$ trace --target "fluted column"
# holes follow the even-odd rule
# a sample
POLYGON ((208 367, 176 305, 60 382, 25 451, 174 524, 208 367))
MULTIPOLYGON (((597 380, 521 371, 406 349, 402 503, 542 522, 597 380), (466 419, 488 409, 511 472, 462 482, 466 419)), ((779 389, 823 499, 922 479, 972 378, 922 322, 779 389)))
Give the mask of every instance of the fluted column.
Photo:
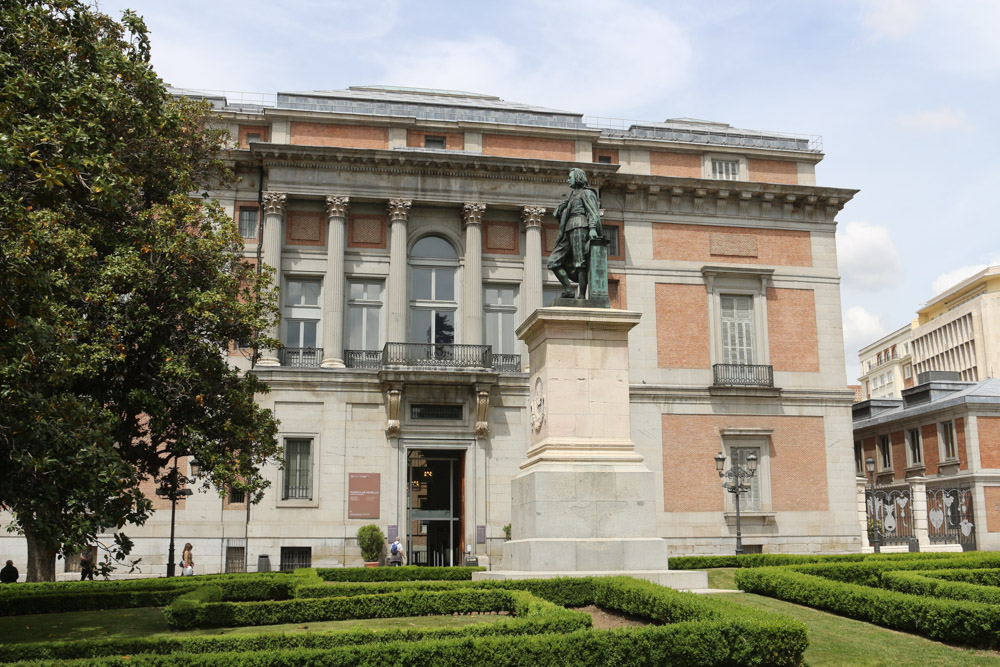
POLYGON ((412 200, 390 199, 388 205, 390 232, 390 256, 389 279, 387 289, 387 342, 406 342, 407 266, 407 224, 412 200))
POLYGON ((328 231, 328 250, 323 308, 324 315, 322 343, 323 347, 323 355, 321 366, 325 368, 337 368, 344 367, 343 352, 344 314, 344 254, 346 243, 346 219, 349 197, 338 195, 327 195, 326 200, 328 231))
MULTIPOLYGON (((262 244, 262 261, 274 269, 273 278, 273 287, 279 287, 280 280, 283 220, 285 212, 286 197, 285 193, 263 192, 264 222, 262 244)), ((279 366, 279 361, 276 349, 263 349, 258 365, 263 366, 279 366)), ((268 333, 271 338, 280 340, 280 319, 278 324, 268 333)))
POLYGON ((486 204, 473 202, 464 204, 462 212, 465 235, 465 267, 463 277, 463 289, 462 293, 464 314, 462 332, 462 339, 466 344, 483 345, 482 262, 482 218, 486 208, 486 204))
POLYGON ((545 207, 526 206, 521 213, 526 229, 526 243, 521 294, 522 314, 526 318, 543 305, 541 224, 546 211, 545 207))

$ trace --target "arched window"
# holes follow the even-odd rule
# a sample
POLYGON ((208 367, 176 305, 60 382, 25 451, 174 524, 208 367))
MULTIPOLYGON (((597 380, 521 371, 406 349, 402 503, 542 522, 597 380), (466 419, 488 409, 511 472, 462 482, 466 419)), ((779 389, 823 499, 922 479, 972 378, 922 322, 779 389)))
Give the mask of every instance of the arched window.
POLYGON ((422 343, 451 344, 455 342, 455 324, 457 307, 455 283, 459 257, 454 247, 443 238, 436 236, 426 236, 417 241, 410 252, 410 293, 409 342, 422 343))

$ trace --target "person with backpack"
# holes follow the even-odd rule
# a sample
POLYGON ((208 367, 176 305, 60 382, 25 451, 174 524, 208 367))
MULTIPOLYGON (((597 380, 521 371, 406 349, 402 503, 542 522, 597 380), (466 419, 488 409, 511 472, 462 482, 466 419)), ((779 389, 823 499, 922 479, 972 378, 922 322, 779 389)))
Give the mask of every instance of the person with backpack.
POLYGON ((405 555, 400 541, 397 537, 390 547, 388 560, 389 566, 402 566, 405 561, 405 555))

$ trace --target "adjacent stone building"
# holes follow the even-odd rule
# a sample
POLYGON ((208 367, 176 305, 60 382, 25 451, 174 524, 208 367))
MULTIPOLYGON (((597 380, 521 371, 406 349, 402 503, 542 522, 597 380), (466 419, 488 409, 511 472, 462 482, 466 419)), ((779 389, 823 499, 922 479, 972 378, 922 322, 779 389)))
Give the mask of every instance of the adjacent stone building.
MULTIPOLYGON (((254 101, 182 91, 214 102, 234 140, 229 158, 239 180, 233 189, 213 193, 233 214, 245 239, 247 258, 275 266, 281 294, 280 349, 264 351, 255 369, 237 343, 229 353, 233 363, 260 375, 273 389, 260 400, 277 414, 286 464, 268 471, 272 484, 262 503, 248 510, 244 498, 197 493, 178 502, 177 540, 195 544, 202 572, 254 568, 265 553, 272 567, 359 565, 356 528, 371 522, 403 540, 411 564, 460 565, 467 553, 497 562, 511 516, 510 482, 525 458, 529 429, 545 408, 530 402, 525 347, 513 334, 520 322, 560 292, 544 263, 558 232, 552 209, 568 194, 567 171, 583 167, 600 196, 609 251, 611 307, 642 312, 629 338, 631 437, 657 482, 656 528, 672 554, 732 553, 735 535, 732 497, 722 489, 713 458, 721 449, 732 462, 756 453, 760 467, 742 506, 742 538, 749 552, 846 552, 861 548, 850 430, 853 395, 845 382, 835 216, 856 191, 816 185, 816 167, 823 157, 818 138, 739 130, 724 124, 684 119, 645 123, 592 123, 577 113, 511 103, 486 95, 377 86, 279 95, 254 101)), ((170 512, 160 512, 144 526, 129 531, 145 564, 158 575, 166 556, 170 512)), ((5 553, 23 548, 2 537, 5 553)))

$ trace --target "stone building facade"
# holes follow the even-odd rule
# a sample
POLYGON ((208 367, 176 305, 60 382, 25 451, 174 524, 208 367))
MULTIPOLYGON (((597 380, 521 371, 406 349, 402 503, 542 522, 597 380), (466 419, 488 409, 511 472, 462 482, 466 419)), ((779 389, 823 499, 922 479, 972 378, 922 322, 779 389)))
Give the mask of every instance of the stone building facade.
MULTIPOLYGON (((597 127, 576 113, 527 106, 477 94, 361 86, 343 91, 279 94, 261 104, 208 95, 234 138, 230 158, 239 180, 232 189, 213 193, 232 213, 246 241, 246 257, 275 266, 281 294, 280 349, 265 351, 254 369, 237 345, 229 352, 233 363, 259 375, 273 389, 261 399, 278 417, 286 465, 268 471, 272 483, 262 503, 247 510, 244 498, 197 493, 177 505, 177 540, 194 544, 205 572, 255 567, 264 553, 273 567, 359 565, 356 528, 372 522, 402 539, 411 563, 458 565, 467 553, 497 563, 511 511, 510 483, 525 458, 529 427, 545 406, 531 404, 524 345, 513 336, 518 324, 560 292, 544 263, 558 233, 552 210, 568 192, 567 171, 579 165, 599 192, 609 249, 609 290, 613 306, 643 314, 629 338, 631 437, 657 481, 657 530, 672 554, 730 553, 736 537, 732 501, 721 487, 713 458, 720 450, 740 460, 754 452, 761 462, 750 493, 743 498, 742 538, 749 552, 847 552, 861 548, 850 432, 852 394, 846 387, 834 218, 856 191, 816 185, 815 169, 823 155, 817 138, 748 131, 691 119, 597 127)), ((170 512, 160 512, 144 526, 129 531, 154 574, 165 560, 170 512)))

